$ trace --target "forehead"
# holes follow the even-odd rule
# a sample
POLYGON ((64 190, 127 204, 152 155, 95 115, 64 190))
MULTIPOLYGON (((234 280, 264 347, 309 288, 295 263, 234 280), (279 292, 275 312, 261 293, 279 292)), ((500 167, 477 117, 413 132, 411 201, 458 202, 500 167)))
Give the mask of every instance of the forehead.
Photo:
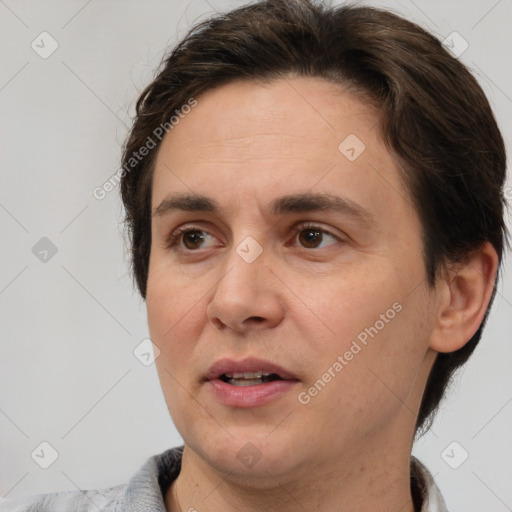
POLYGON ((275 80, 265 84, 248 81, 234 82, 209 91, 197 98, 197 104, 165 137, 159 149, 154 172, 152 204, 154 209, 169 192, 190 192, 206 196, 213 194, 227 202, 238 202, 249 195, 256 197, 260 206, 288 193, 304 193, 308 192, 331 193, 335 190, 354 202, 365 203, 378 217, 379 209, 388 210, 391 201, 405 209, 408 199, 395 164, 381 139, 378 125, 379 113, 374 107, 347 93, 338 85, 316 78, 289 78, 275 80))
POLYGON ((368 103, 366 104, 345 92, 337 85, 318 78, 289 78, 274 79, 268 83, 249 81, 236 81, 206 92, 197 99, 197 106, 187 115, 182 118, 180 122, 165 139, 162 146, 181 144, 192 134, 194 139, 180 149, 178 159, 193 157, 195 161, 201 161, 213 153, 217 156, 222 152, 225 156, 242 160, 258 156, 263 149, 268 150, 264 158, 297 152, 301 154, 312 153, 313 145, 304 143, 321 141, 329 144, 337 155, 338 148, 332 144, 343 139, 344 132, 348 129, 353 134, 365 139, 369 130, 377 134, 378 111, 368 103), (278 147, 272 145, 277 136, 287 144, 278 147), (194 154, 194 145, 201 145, 204 152, 194 154))

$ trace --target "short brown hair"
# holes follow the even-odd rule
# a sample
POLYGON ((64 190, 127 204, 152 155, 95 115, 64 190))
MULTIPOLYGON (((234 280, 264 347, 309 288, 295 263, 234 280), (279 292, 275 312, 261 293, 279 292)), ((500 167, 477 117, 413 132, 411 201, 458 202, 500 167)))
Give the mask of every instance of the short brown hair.
MULTIPOLYGON (((417 25, 387 11, 369 7, 346 6, 328 7, 306 0, 269 0, 256 2, 224 14, 220 14, 196 25, 163 61, 161 70, 137 101, 134 124, 123 150, 122 197, 126 212, 125 220, 131 245, 133 273, 140 293, 145 299, 151 243, 151 183, 157 148, 138 162, 130 161, 158 126, 162 126, 191 99, 210 89, 235 80, 270 80, 291 75, 323 78, 364 96, 380 107, 380 128, 388 149, 393 155, 422 222, 424 262, 429 286, 434 287, 439 269, 447 262, 459 260, 487 240, 493 245, 501 261, 504 244, 508 242, 503 212, 506 204, 503 191, 506 174, 506 158, 503 140, 485 94, 465 66, 444 49, 440 41, 417 25)), ((465 346, 457 351, 438 355, 428 380, 417 420, 417 428, 428 428, 454 371, 466 361, 478 343, 496 292, 496 285, 482 325, 465 346)))

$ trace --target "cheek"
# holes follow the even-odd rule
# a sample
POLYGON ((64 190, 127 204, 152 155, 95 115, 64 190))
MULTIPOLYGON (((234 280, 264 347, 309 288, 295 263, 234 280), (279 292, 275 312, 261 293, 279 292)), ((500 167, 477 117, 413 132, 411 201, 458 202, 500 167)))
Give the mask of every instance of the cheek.
POLYGON ((205 309, 203 295, 201 288, 179 273, 168 268, 159 269, 154 265, 148 280, 146 304, 148 325, 152 341, 158 346, 163 357, 159 358, 174 371, 180 366, 177 362, 187 360, 194 347, 192 340, 198 339, 203 326, 200 319, 205 316, 205 309))
POLYGON ((334 383, 323 397, 332 403, 341 402, 352 410, 356 403, 373 402, 364 408, 368 410, 390 401, 397 401, 396 396, 406 397, 419 369, 428 345, 428 298, 422 285, 411 293, 411 284, 414 279, 382 260, 374 265, 357 268, 354 264, 347 272, 341 272, 333 279, 311 286, 311 282, 298 283, 300 293, 307 298, 307 305, 314 314, 309 313, 306 317, 296 316, 295 320, 301 327, 305 343, 309 345, 310 357, 314 370, 312 384, 318 379, 334 383), (337 376, 333 378, 326 374, 329 370, 337 376))
MULTIPOLYGON (((305 316, 299 315, 297 309, 295 321, 300 324, 309 323, 311 328, 322 328, 318 333, 324 334, 321 339, 321 345, 325 348, 326 344, 337 350, 343 350, 359 334, 376 323, 380 332, 396 317, 404 296, 401 279, 384 259, 372 258, 368 257, 366 263, 362 258, 358 264, 344 265, 335 272, 321 279, 302 278, 290 275, 287 279, 294 285, 294 293, 303 300, 306 307, 301 308, 305 316)), ((309 336, 313 342, 319 336, 309 336)))
POLYGON ((165 271, 153 270, 148 280, 146 305, 148 324, 151 340, 160 349, 160 354, 155 363, 161 386, 170 415, 179 432, 185 432, 197 414, 201 414, 201 410, 197 410, 196 403, 189 397, 197 392, 192 381, 193 370, 197 368, 197 359, 199 355, 196 343, 203 328, 199 319, 204 316, 204 300, 201 300, 202 294, 189 282, 184 282, 184 278, 166 267, 165 271))

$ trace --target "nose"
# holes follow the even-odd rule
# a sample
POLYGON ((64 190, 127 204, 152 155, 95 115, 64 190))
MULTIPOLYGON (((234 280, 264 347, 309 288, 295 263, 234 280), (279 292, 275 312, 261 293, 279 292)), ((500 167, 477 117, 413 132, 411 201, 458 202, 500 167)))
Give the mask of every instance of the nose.
POLYGON ((223 274, 216 283, 213 295, 207 307, 207 315, 210 322, 219 330, 232 330, 242 334, 248 331, 259 331, 277 326, 282 320, 284 315, 283 301, 280 292, 280 281, 267 266, 268 260, 265 249, 253 262, 242 253, 235 246, 229 254, 223 274))

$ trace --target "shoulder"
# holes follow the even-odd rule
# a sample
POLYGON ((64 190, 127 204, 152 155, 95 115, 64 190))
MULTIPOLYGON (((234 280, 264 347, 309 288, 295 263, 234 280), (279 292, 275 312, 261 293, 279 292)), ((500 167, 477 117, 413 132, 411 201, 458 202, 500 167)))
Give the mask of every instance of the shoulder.
POLYGON ((0 498, 0 512, 126 512, 140 512, 150 510, 157 512, 165 512, 163 497, 168 487, 180 472, 183 446, 169 449, 162 453, 149 457, 126 484, 116 486, 98 490, 79 490, 40 494, 18 499, 0 498))
POLYGON ((120 486, 97 490, 70 491, 42 494, 34 495, 26 498, 12 499, 6 498, 0 499, 0 512, 51 512, 64 511, 85 512, 96 512, 100 510, 103 512, 115 512, 117 503, 126 489, 126 485, 118 485, 120 486))

